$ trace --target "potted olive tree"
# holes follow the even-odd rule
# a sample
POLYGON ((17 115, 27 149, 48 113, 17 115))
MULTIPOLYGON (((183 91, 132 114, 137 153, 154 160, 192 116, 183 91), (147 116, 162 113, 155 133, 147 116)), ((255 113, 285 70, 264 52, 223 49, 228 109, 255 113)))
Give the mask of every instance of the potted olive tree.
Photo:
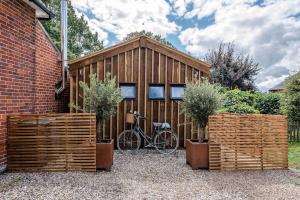
POLYGON ((101 80, 97 79, 96 74, 90 74, 90 86, 84 82, 80 81, 80 87, 82 87, 84 92, 84 107, 86 112, 91 112, 96 113, 97 130, 96 133, 96 169, 110 169, 113 163, 113 150, 114 144, 113 140, 107 140, 101 139, 101 135, 103 130, 103 122, 107 119, 112 115, 116 113, 117 106, 122 100, 120 89, 117 87, 116 83, 115 78, 110 79, 110 74, 107 74, 105 79, 101 80))
POLYGON ((221 104, 221 98, 217 86, 211 84, 206 80, 199 80, 192 83, 187 84, 184 92, 182 105, 185 112, 196 121, 199 129, 198 134, 198 140, 190 140, 190 139, 186 141, 186 159, 187 163, 191 165, 192 169, 204 168, 208 168, 208 140, 207 133, 206 129, 209 115, 214 114, 221 104))

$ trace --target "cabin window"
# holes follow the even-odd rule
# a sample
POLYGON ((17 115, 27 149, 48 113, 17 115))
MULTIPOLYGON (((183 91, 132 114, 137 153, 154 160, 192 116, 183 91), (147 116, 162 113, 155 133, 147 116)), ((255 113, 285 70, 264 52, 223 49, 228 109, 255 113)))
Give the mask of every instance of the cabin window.
POLYGON ((170 87, 170 95, 172 100, 182 100, 184 92, 185 86, 185 84, 171 84, 170 87))
POLYGON ((164 84, 149 84, 149 99, 152 100, 164 100, 165 98, 165 88, 164 84))
POLYGON ((136 98, 136 87, 135 83, 120 83, 121 96, 126 100, 132 100, 136 98))

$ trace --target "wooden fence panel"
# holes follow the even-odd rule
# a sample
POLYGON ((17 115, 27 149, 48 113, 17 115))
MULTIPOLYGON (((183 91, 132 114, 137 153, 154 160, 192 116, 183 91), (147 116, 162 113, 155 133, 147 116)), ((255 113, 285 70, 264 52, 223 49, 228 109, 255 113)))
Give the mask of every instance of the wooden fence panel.
POLYGON ((275 115, 250 115, 228 114, 220 114, 216 115, 210 116, 209 121, 209 166, 210 170, 245 170, 268 169, 284 169, 288 168, 288 151, 287 122, 285 116, 275 115))
POLYGON ((72 114, 31 114, 9 115, 8 118, 8 147, 7 151, 8 159, 8 171, 71 171, 75 170, 82 171, 96 171, 96 120, 94 114, 78 113, 74 113, 72 114))
POLYGON ((288 126, 287 121, 285 117, 278 115, 269 115, 263 119, 262 134, 262 147, 263 147, 262 151, 263 155, 263 168, 265 169, 288 168, 288 132, 287 134, 288 126))

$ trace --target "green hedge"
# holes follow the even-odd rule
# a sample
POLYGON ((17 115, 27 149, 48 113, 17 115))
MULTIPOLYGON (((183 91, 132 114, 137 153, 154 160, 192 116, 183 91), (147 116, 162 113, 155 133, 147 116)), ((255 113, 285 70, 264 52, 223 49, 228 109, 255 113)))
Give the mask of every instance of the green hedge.
POLYGON ((238 89, 233 89, 235 90, 221 90, 223 91, 222 100, 223 98, 223 103, 222 107, 217 111, 220 112, 241 113, 244 114, 279 114, 280 112, 280 104, 281 96, 280 94, 270 93, 262 93, 250 91, 242 91, 238 89))

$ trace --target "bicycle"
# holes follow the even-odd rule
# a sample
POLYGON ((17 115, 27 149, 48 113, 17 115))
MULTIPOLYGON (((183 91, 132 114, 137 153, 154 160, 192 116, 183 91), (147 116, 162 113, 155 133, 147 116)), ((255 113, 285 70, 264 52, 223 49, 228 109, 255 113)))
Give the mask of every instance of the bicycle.
POLYGON ((123 131, 117 138, 117 143, 118 149, 122 151, 131 150, 135 151, 139 149, 141 145, 141 137, 149 144, 144 147, 153 147, 161 153, 164 154, 170 154, 176 151, 179 145, 178 139, 176 134, 173 128, 167 123, 153 122, 153 131, 150 137, 144 133, 140 126, 140 120, 146 120, 146 118, 141 115, 135 111, 134 113, 130 112, 126 114, 126 123, 134 124, 132 129, 123 131))

